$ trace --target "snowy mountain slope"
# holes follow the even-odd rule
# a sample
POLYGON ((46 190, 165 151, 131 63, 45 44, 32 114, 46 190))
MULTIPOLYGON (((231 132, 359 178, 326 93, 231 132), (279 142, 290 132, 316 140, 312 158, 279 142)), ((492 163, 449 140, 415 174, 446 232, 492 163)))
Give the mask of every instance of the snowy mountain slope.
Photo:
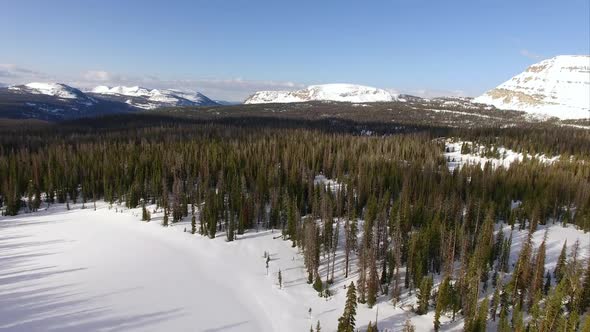
POLYGON ((11 86, 7 88, 11 91, 52 96, 62 99, 74 99, 82 103, 92 104, 96 102, 91 98, 86 95, 81 91, 77 89, 67 85, 59 83, 44 83, 34 82, 23 85, 11 86))
POLYGON ((257 92, 248 98, 244 103, 247 104, 273 103, 285 103, 315 101, 332 101, 358 103, 396 101, 397 97, 384 90, 365 86, 349 84, 325 84, 323 85, 313 85, 301 90, 293 91, 261 91, 257 92))
POLYGON ((552 116, 564 119, 577 119, 590 117, 590 56, 586 55, 568 56, 564 55, 545 60, 532 65, 523 72, 515 76, 497 87, 474 99, 474 102, 493 105, 500 109, 509 109, 522 111, 543 116, 552 116))
POLYGON ((120 86, 113 87, 99 86, 88 92, 97 97, 107 97, 108 99, 117 100, 142 109, 152 109, 160 107, 183 106, 209 106, 218 104, 199 92, 191 92, 169 89, 149 89, 137 86, 132 87, 120 86))
POLYGON ((129 105, 112 101, 98 99, 88 95, 78 89, 72 87, 61 83, 29 83, 29 84, 4 87, 0 87, 0 117, 5 118, 28 118, 53 121, 100 115, 116 113, 122 113, 134 110, 129 105))

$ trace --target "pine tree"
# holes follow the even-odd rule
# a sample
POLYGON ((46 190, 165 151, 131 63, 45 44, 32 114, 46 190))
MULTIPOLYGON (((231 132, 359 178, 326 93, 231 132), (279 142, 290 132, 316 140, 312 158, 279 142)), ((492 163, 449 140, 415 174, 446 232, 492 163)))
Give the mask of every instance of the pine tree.
POLYGON ((543 288, 543 280, 545 272, 545 264, 546 244, 547 233, 546 231, 544 239, 540 245, 534 260, 534 264, 529 291, 529 307, 533 306, 533 302, 538 293, 542 292, 543 288))
POLYGON ((278 274, 278 278, 279 288, 282 289, 282 273, 280 269, 279 268, 278 274))
POLYGON ((418 307, 416 311, 417 315, 425 315, 428 311, 429 301, 433 284, 433 280, 432 277, 423 277, 419 287, 417 295, 416 294, 417 300, 417 305, 418 307))
POLYGON ((580 331, 583 332, 590 332, 590 313, 586 314, 586 317, 583 323, 580 331))
POLYGON ((499 286, 498 284, 494 290, 494 291, 490 305, 490 314, 493 322, 496 320, 497 311, 500 303, 500 292, 502 287, 501 283, 499 286))
POLYGON ((551 275, 549 271, 547 271, 546 274, 545 278, 545 282, 543 290, 543 294, 546 295, 548 294, 551 288, 551 275))
POLYGON ((502 306, 500 310, 499 321, 497 331, 500 332, 508 332, 512 331, 512 329, 509 322, 507 309, 503 306, 502 306))
POLYGON ((194 234, 196 233, 196 218, 194 214, 191 217, 191 233, 194 234))
POLYGON ((567 239, 564 243, 561 251, 557 261, 556 266, 554 270, 554 277, 556 281, 556 285, 560 283, 562 278, 563 278, 566 261, 567 239))
POLYGON ((377 300, 378 284, 378 280, 375 256, 372 249, 368 249, 371 250, 371 255, 369 255, 369 274, 367 282, 367 304, 370 309, 375 305, 377 300))
POLYGON ((564 297, 565 282, 560 282, 549 296, 546 301, 545 308, 545 317, 541 325, 541 329, 544 331, 551 331, 556 329, 562 310, 563 306, 562 302, 564 297))
POLYGON ((315 332, 321 332, 321 328, 320 321, 318 320, 316 325, 316 329, 315 332))
POLYGON ((517 303, 514 308, 512 316, 512 327, 513 331, 518 332, 523 332, 525 331, 524 320, 522 310, 520 303, 517 303))
MULTIPOLYGON (((584 279, 581 292, 580 301, 580 313, 583 313, 589 306, 590 308, 590 257, 587 262, 586 270, 584 275, 584 279)), ((588 315, 590 316, 590 311, 588 315)))
POLYGON ((436 304, 435 310, 434 323, 433 321, 435 331, 438 331, 440 328, 440 318, 441 314, 447 311, 449 307, 453 306, 453 292, 449 277, 445 277, 439 286, 436 304))
POLYGON ((323 283, 319 275, 320 274, 316 274, 316 277, 314 282, 313 287, 317 292, 321 294, 323 291, 323 283))
POLYGON ((371 321, 370 321, 367 327, 367 328, 366 332, 377 332, 376 328, 373 326, 371 321))
POLYGON ((337 332, 355 332, 355 319, 357 306, 356 291, 355 287, 354 282, 350 282, 352 283, 348 287, 346 297, 346 301, 344 310, 343 315, 339 318, 338 323, 337 332))

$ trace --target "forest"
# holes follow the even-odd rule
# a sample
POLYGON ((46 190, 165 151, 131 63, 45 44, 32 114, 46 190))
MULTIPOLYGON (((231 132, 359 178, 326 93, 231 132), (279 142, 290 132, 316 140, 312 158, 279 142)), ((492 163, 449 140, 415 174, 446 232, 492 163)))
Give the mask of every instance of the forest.
POLYGON ((590 231, 590 131, 558 126, 454 128, 401 124, 395 132, 380 132, 381 125, 325 120, 228 118, 217 121, 199 121, 181 116, 144 115, 142 119, 118 116, 41 126, 12 126, 0 132, 0 207, 5 216, 39 210, 56 203, 82 203, 89 209, 99 200, 132 208, 143 207, 142 220, 150 222, 151 205, 164 212, 163 228, 186 218, 192 220, 190 232, 211 238, 225 236, 227 241, 238 241, 243 233, 258 229, 277 229, 304 257, 309 285, 324 296, 329 296, 338 245, 345 247, 345 273, 359 276, 347 289, 348 300, 338 323, 338 331, 356 331, 354 314, 358 305, 372 306, 383 297, 394 306, 404 291, 417 294, 416 315, 434 312, 433 328, 439 331, 441 314, 465 318, 464 331, 485 331, 492 320, 500 331, 590 331, 590 258, 572 243, 564 244, 554 271, 545 271, 546 242, 535 247, 531 235, 543 224, 571 224, 586 232, 590 231), (445 139, 475 142, 491 151, 502 146, 530 156, 507 168, 488 165, 465 165, 450 172, 444 157, 445 139), (508 263, 512 237, 502 231, 502 225, 529 233, 515 264, 508 263), (560 156, 553 163, 540 163, 534 155, 560 156), (491 298, 480 296, 489 288, 494 290, 491 298), (320 269, 320 257, 327 261, 328 269, 320 269), (319 174, 332 182, 316 181, 319 174), (357 265, 348 264, 353 256, 358 258, 357 265))

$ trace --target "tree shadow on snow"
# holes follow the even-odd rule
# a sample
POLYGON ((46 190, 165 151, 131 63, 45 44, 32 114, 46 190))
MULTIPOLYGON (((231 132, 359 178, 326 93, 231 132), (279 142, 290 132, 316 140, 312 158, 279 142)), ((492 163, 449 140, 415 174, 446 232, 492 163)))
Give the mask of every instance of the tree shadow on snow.
POLYGON ((18 332, 23 331, 52 331, 63 332, 86 331, 116 331, 141 330, 158 323, 184 315, 182 309, 174 308, 169 310, 151 311, 138 314, 121 314, 101 305, 96 300, 103 297, 132 291, 134 289, 123 289, 96 295, 81 293, 76 284, 60 282, 60 276, 86 270, 85 266, 59 270, 56 266, 40 264, 43 257, 55 254, 47 251, 47 245, 60 243, 57 241, 32 241, 22 242, 23 236, 8 236, 0 238, 2 253, 0 260, 0 331, 18 332))

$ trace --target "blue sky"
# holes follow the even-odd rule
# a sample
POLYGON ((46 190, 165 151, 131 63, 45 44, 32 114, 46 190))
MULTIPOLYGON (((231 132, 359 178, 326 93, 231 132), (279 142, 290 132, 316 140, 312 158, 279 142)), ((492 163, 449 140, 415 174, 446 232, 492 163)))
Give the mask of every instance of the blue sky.
POLYGON ((169 86, 198 89, 215 98, 238 100, 259 89, 291 89, 310 84, 340 82, 363 84, 417 94, 457 94, 476 95, 501 83, 539 60, 561 54, 590 54, 590 0, 518 1, 482 0, 460 1, 423 1, 419 0, 381 1, 274 1, 210 0, 204 1, 66 0, 44 1, 20 0, 3 2, 0 12, 0 83, 21 83, 32 79, 62 81, 84 87, 101 84, 135 84, 157 87, 169 86))

